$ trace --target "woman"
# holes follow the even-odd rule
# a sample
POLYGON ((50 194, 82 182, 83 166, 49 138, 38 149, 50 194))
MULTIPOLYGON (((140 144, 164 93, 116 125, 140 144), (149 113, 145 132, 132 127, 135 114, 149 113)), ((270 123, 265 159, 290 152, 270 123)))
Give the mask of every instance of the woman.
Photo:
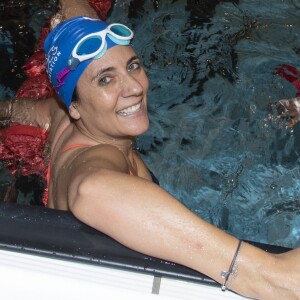
MULTIPOLYGON (((124 25, 118 24, 109 25, 101 21, 84 17, 72 18, 78 15, 93 16, 94 12, 82 2, 74 1, 76 9, 63 12, 64 17, 69 20, 61 23, 55 27, 46 40, 45 47, 48 74, 60 98, 52 98, 40 101, 27 99, 1 102, 0 113, 2 120, 12 123, 24 123, 40 127, 48 131, 50 154, 48 177, 49 188, 47 202, 47 207, 65 210, 69 210, 80 220, 135 250, 149 255, 176 262, 201 272, 221 283, 223 290, 230 289, 248 297, 260 299, 300 299, 300 248, 281 255, 272 255, 240 241, 209 224, 192 213, 173 197, 153 182, 151 174, 141 159, 132 148, 134 138, 148 130, 147 100, 148 80, 140 60, 130 45, 133 35, 132 31, 124 25)), ((74 7, 71 0, 63 1, 74 7)))

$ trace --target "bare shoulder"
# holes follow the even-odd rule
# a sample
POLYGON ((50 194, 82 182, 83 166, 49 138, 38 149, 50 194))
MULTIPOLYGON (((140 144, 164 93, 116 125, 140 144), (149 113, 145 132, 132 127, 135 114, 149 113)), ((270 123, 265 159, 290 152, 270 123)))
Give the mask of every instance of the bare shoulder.
POLYGON ((92 178, 100 175, 102 171, 114 171, 110 174, 128 173, 128 166, 124 155, 115 147, 108 145, 95 145, 97 146, 79 147, 66 153, 55 161, 55 168, 51 169, 52 185, 52 191, 49 198, 48 206, 54 208, 67 209, 67 204, 66 199, 70 198, 65 196, 68 195, 72 198, 70 191, 76 191, 80 183, 88 178, 92 178))
POLYGON ((136 163, 138 172, 138 176, 144 178, 148 180, 152 180, 152 178, 151 176, 148 168, 142 159, 139 155, 138 152, 135 151, 134 154, 134 159, 136 163))
POLYGON ((72 164, 72 169, 75 169, 81 173, 90 173, 94 171, 101 169, 109 169, 115 171, 121 172, 128 173, 129 169, 128 164, 124 155, 119 149, 111 145, 102 144, 82 149, 70 162, 71 166, 72 164))

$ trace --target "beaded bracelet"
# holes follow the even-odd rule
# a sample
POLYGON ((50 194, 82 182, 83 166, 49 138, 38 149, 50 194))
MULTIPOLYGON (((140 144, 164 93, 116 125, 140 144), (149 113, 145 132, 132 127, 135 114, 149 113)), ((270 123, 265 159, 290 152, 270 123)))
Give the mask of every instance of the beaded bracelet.
POLYGON ((223 291, 227 291, 225 290, 229 289, 229 279, 232 275, 234 277, 231 279, 235 279, 237 275, 238 271, 237 262, 238 256, 240 252, 243 241, 239 240, 239 242, 233 258, 229 269, 228 271, 222 271, 221 274, 220 274, 223 279, 225 279, 224 283, 222 284, 221 289, 223 291))

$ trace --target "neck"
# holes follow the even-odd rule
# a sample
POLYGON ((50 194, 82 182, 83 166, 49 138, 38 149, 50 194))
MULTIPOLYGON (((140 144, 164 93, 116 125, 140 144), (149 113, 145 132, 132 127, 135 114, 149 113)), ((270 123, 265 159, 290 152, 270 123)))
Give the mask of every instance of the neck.
POLYGON ((92 140, 96 143, 98 144, 102 144, 111 145, 117 148, 126 156, 130 156, 132 148, 134 137, 115 138, 107 136, 96 136, 85 130, 77 126, 76 125, 77 130, 83 135, 88 138, 92 140))
POLYGON ((120 150, 125 156, 129 156, 131 153, 133 142, 133 138, 129 137, 128 138, 120 139, 110 138, 104 139, 98 138, 94 140, 100 144, 108 144, 114 146, 120 150))

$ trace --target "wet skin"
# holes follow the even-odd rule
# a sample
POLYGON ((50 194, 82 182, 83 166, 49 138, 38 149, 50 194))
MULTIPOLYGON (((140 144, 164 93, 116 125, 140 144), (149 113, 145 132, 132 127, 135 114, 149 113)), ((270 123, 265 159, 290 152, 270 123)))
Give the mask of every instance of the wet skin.
POLYGON ((78 129, 84 134, 99 142, 108 141, 112 139, 130 140, 134 137, 143 133, 149 128, 149 122, 147 110, 147 95, 149 84, 148 79, 139 59, 133 49, 129 46, 115 46, 107 51, 103 57, 90 63, 80 78, 77 85, 79 101, 70 107, 70 114, 77 122, 78 129))

